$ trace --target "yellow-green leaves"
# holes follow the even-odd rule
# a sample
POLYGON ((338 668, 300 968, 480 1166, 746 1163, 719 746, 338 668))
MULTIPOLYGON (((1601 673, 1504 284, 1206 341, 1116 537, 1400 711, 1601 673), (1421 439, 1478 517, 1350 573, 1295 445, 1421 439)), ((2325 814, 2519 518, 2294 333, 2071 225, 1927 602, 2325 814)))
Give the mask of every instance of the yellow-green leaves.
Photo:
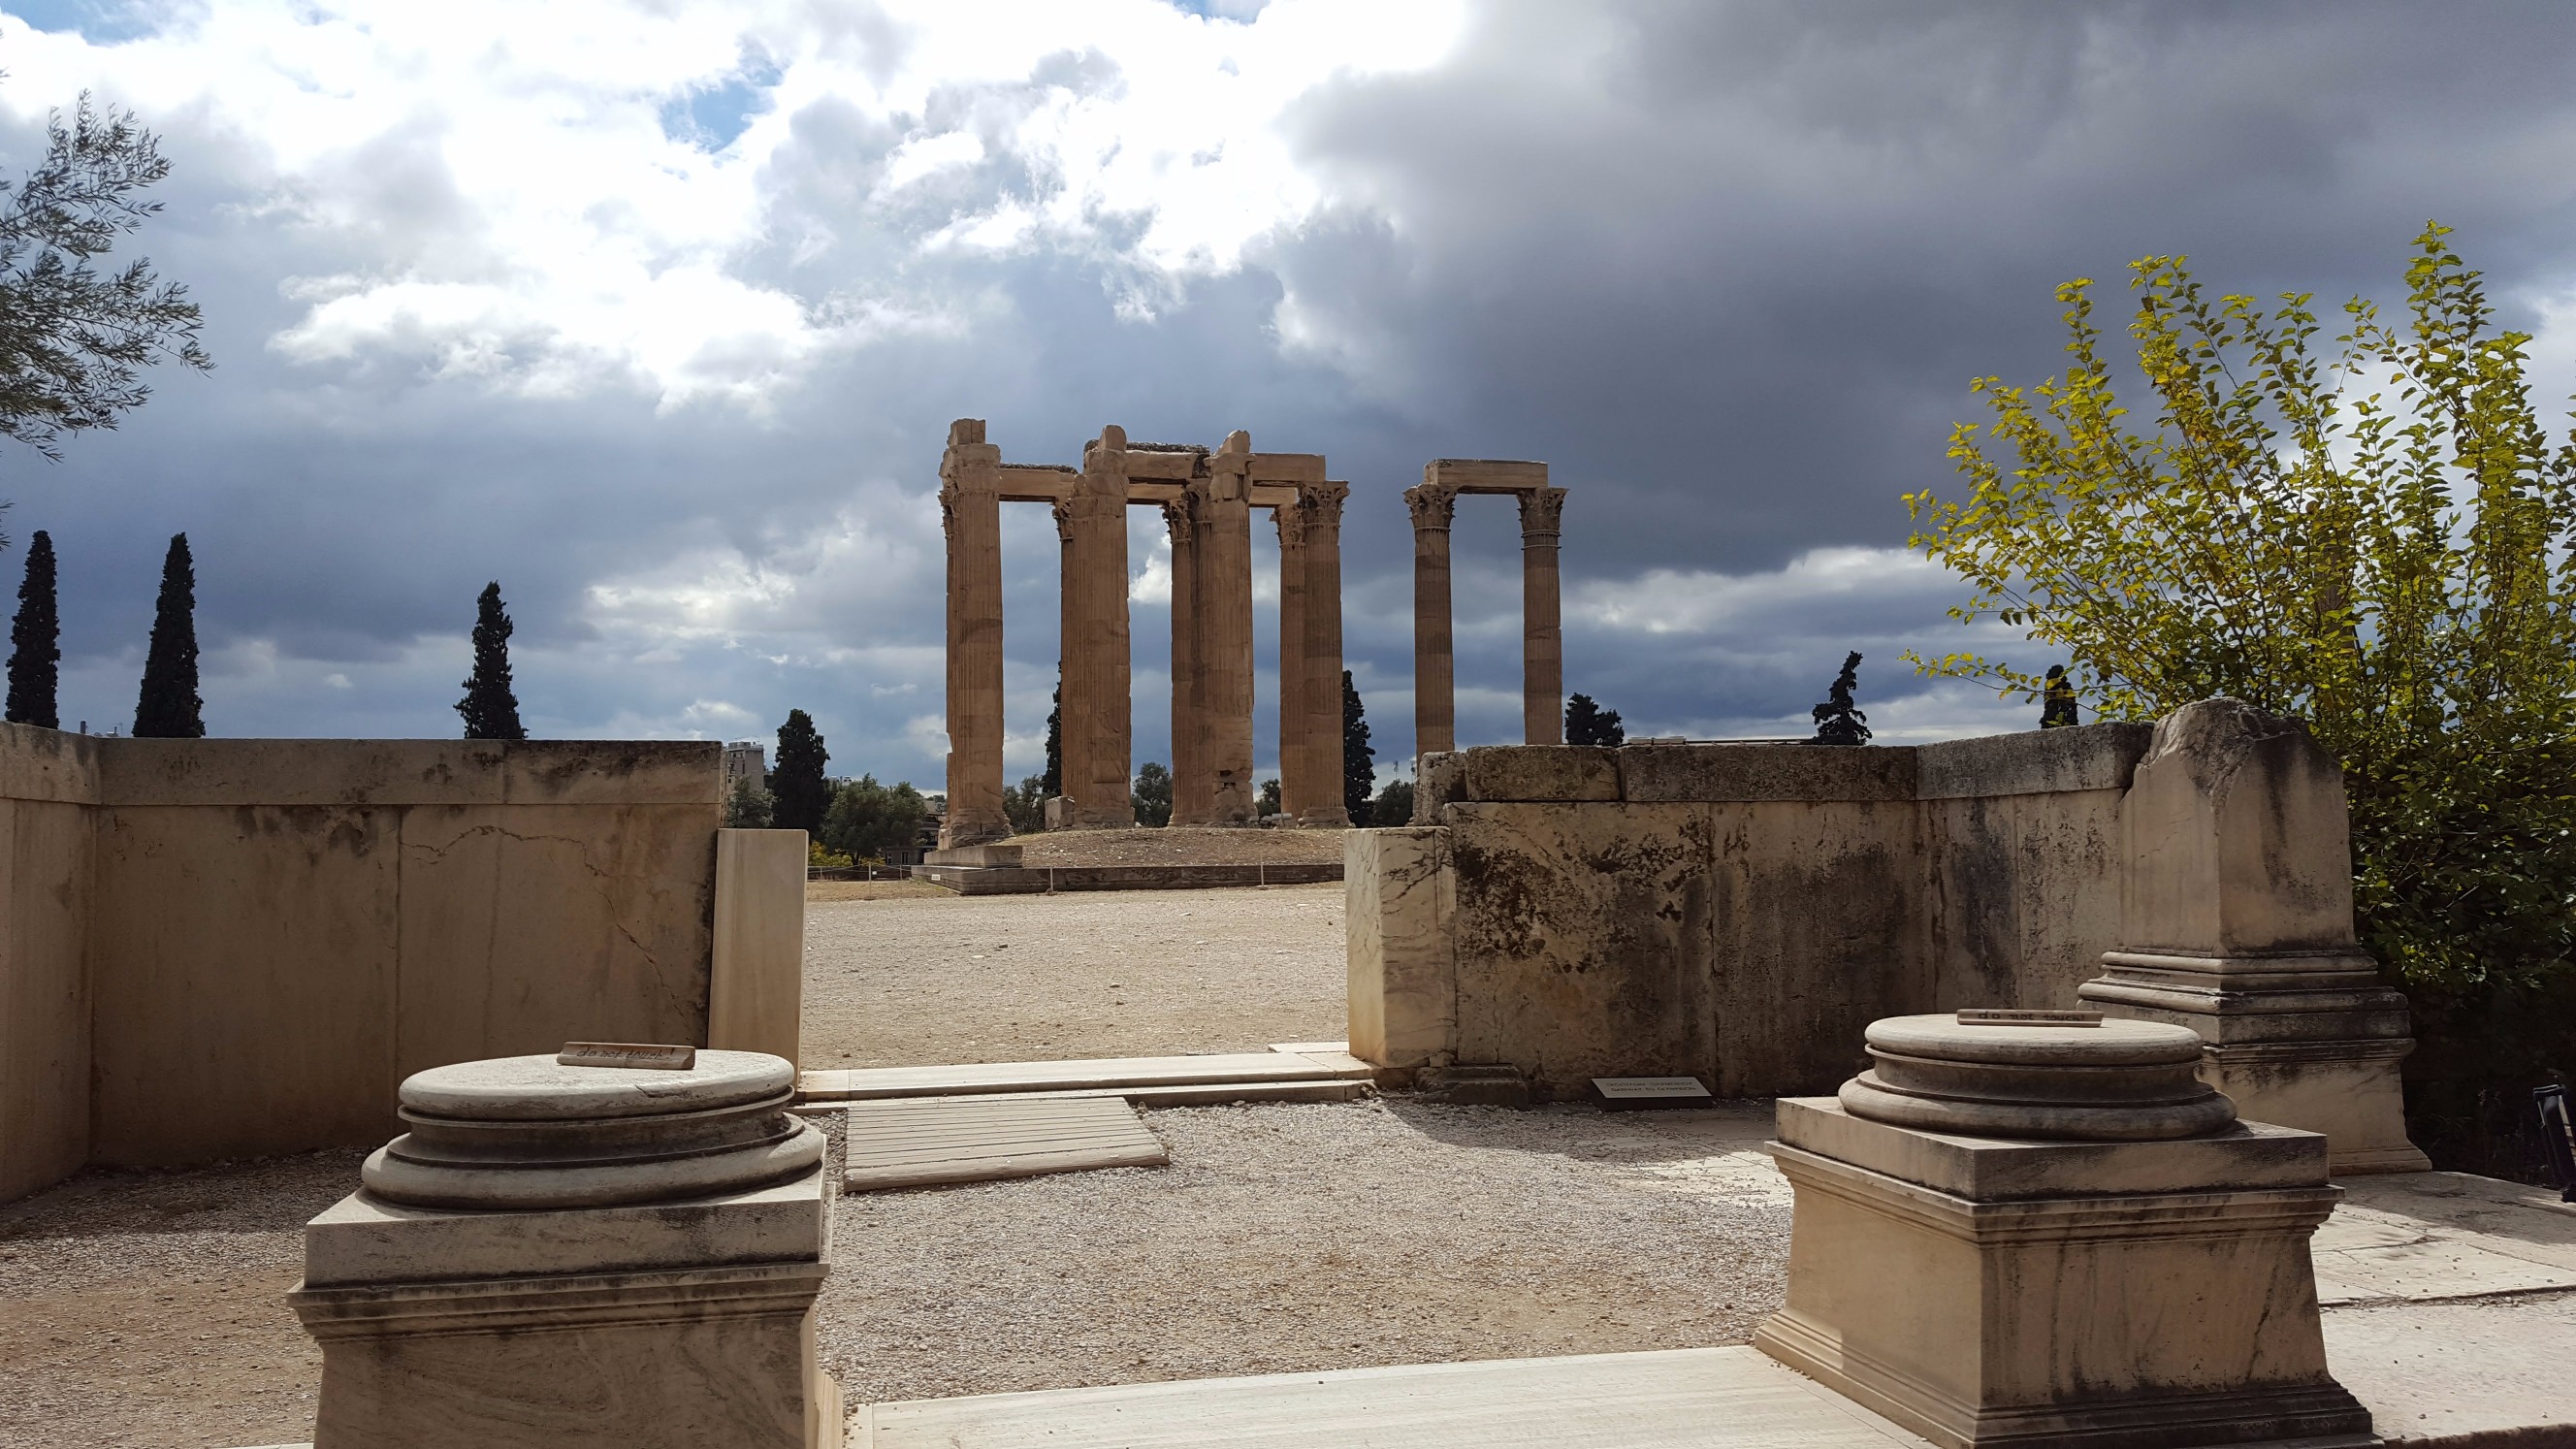
MULTIPOLYGON (((2553 444, 2531 401, 2525 335, 2497 329, 2477 274, 2429 224, 2406 271, 2405 315, 2392 322, 2361 298, 2341 308, 2342 333, 2327 341, 2310 293, 2208 295, 2178 255, 2134 262, 2125 351, 2143 385, 2140 417, 2120 403, 2090 278, 2060 286, 2068 361, 2060 375, 2026 388, 1987 376, 1970 382, 1986 418, 1953 426, 1946 449, 1961 486, 1905 494, 1914 546, 1959 573, 1970 591, 1954 618, 2004 624, 2066 659, 2079 689, 2102 718, 2148 719, 2212 694, 2301 715, 2348 769, 2364 925, 2381 953, 2419 982, 2527 981, 2567 969, 2576 930, 2576 435, 2553 444)), ((2036 700, 2042 677, 1970 652, 1913 660, 1922 672, 1972 678, 2036 700)))

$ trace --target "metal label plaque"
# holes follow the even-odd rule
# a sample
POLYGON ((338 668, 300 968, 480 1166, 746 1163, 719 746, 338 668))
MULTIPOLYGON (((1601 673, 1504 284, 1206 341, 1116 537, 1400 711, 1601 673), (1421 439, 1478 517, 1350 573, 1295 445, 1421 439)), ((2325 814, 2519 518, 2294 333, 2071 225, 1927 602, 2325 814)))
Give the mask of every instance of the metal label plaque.
POLYGON ((693 1046, 677 1045, 587 1042, 569 1042, 564 1044, 556 1059, 559 1065, 639 1069, 693 1070, 697 1048, 693 1046))
POLYGON ((2100 1011, 1987 1008, 1962 1008, 1955 1013, 1956 1022, 1963 1025, 2049 1026, 2058 1027, 2099 1027, 2104 1019, 2100 1011))
POLYGON ((1707 1088, 1695 1077, 1677 1076, 1673 1077, 1596 1078, 1591 1081, 1594 1099, 1607 1110, 1708 1106, 1714 1100, 1707 1088))

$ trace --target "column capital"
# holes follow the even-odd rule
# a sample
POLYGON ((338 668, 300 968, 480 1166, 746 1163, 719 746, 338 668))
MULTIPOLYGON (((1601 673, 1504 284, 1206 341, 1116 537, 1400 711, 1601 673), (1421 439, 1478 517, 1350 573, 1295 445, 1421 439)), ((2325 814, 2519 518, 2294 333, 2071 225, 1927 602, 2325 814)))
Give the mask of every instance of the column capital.
POLYGON ((1285 504, 1272 509, 1280 548, 1285 553, 1302 549, 1306 541, 1308 522, 1304 509, 1297 504, 1285 504))
POLYGON ((1522 530, 1525 543, 1543 540, 1552 544, 1559 536, 1562 504, 1566 495, 1566 489, 1550 487, 1523 492, 1518 495, 1522 530))
POLYGON ((1074 505, 1070 499, 1057 499, 1050 506, 1060 540, 1065 543, 1071 543, 1074 532, 1074 505))
POLYGON ((1424 484, 1406 489, 1403 496, 1411 513, 1413 525, 1417 533, 1429 531, 1447 532, 1451 526, 1457 494, 1456 488, 1445 485, 1424 484))
POLYGON ((1338 534, 1343 508, 1349 493, 1347 482, 1327 481, 1323 483, 1306 485, 1300 489, 1298 508, 1305 516, 1305 525, 1310 533, 1338 534))

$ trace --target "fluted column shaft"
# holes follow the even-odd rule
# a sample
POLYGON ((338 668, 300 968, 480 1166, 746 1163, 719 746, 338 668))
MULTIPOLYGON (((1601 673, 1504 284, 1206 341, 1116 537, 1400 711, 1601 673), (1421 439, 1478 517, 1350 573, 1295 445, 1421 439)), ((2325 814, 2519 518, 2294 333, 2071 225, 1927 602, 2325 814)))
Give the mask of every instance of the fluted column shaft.
POLYGON ((1520 510, 1523 539, 1524 728, 1526 745, 1563 744, 1563 660, 1559 566, 1560 518, 1565 489, 1543 488, 1520 494, 1520 510))
POLYGON ((1303 516, 1293 500, 1272 509, 1279 542, 1279 752, 1282 788, 1281 810, 1293 819, 1302 819, 1316 803, 1319 782, 1315 779, 1310 736, 1312 724, 1305 705, 1312 686, 1306 656, 1305 614, 1308 590, 1303 516))
POLYGON ((1316 795, 1298 814, 1299 824, 1330 828, 1352 824, 1343 794, 1344 748, 1342 729, 1342 624, 1339 531, 1343 506, 1349 492, 1346 482, 1328 482, 1303 489, 1297 505, 1302 516, 1304 679, 1302 709, 1309 767, 1316 782, 1316 795))
POLYGON ((1415 756, 1455 751, 1450 534, 1456 496, 1453 488, 1427 483, 1405 491, 1415 533, 1414 599, 1415 665, 1415 756))
POLYGON ((1194 631, 1194 608, 1196 541, 1190 506, 1186 498, 1162 505, 1169 534, 1171 557, 1171 766, 1173 777, 1172 824, 1204 824, 1211 795, 1200 746, 1202 732, 1198 700, 1200 677, 1194 631))
POLYGON ((1238 430, 1209 461, 1209 475, 1190 483, 1198 551, 1194 571, 1193 633, 1199 647, 1202 764, 1211 783, 1207 823, 1226 825, 1250 823, 1257 819, 1257 798, 1253 772, 1252 712, 1254 693, 1249 517, 1249 436, 1238 430))
POLYGON ((1127 469, 1124 431, 1112 425, 1086 452, 1084 469, 1069 501, 1069 540, 1064 581, 1066 634, 1063 715, 1066 737, 1064 789, 1073 802, 1068 823, 1091 828, 1121 828, 1134 824, 1130 801, 1132 708, 1126 550, 1127 469), (1082 751, 1077 761, 1072 749, 1078 720, 1082 751))
POLYGON ((947 669, 945 706, 949 747, 946 772, 947 808, 940 840, 945 848, 1005 838, 1012 832, 1003 807, 1003 627, 999 516, 999 449, 985 442, 985 423, 972 419, 954 422, 941 466, 941 503, 947 555, 947 669))

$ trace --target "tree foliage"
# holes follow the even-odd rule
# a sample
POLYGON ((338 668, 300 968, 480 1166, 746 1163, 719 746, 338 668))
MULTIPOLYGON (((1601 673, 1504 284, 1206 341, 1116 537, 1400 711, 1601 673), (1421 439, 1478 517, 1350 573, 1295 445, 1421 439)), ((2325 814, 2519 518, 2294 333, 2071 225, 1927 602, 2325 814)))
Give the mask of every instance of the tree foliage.
POLYGON ((132 731, 134 737, 199 738, 205 735, 199 691, 199 654, 193 619, 194 599, 193 561, 185 534, 173 535, 166 554, 132 731))
POLYGON ((1046 722, 1044 768, 1042 783, 1045 798, 1062 795, 1061 681, 1052 694, 1052 706, 1046 722))
POLYGON ((1351 670, 1342 670, 1343 763, 1345 807, 1349 818, 1354 824, 1367 820, 1375 782, 1374 754, 1362 699, 1355 687, 1351 670))
POLYGON ((724 823, 727 828, 748 829, 766 829, 774 827, 775 803, 769 792, 747 777, 735 781, 725 804, 724 823))
POLYGON ((38 529, 32 536, 11 630, 11 653, 8 661, 5 718, 11 722, 59 729, 57 694, 60 653, 56 558, 48 532, 38 529))
POLYGON ((1565 712, 1564 727, 1566 744, 1614 748, 1623 745, 1625 740, 1624 726, 1618 711, 1603 711, 1589 695, 1578 693, 1569 696, 1565 712))
POLYGON ((1169 769, 1158 762, 1149 761, 1140 765, 1131 788, 1131 800, 1136 821, 1141 826, 1160 828, 1168 826, 1173 808, 1173 777, 1169 769))
POLYGON ((514 630, 496 581, 488 583, 477 599, 477 621, 472 631, 473 665, 469 678, 461 683, 467 694, 453 707, 463 720, 463 738, 470 740, 521 740, 527 737, 518 712, 508 648, 514 630))
POLYGON ((1006 818, 1015 836, 1041 833, 1045 830, 1044 804, 1049 795, 1044 775, 1033 775, 1024 778, 1018 785, 1004 787, 1002 802, 1006 818))
POLYGON ((1283 813, 1284 807, 1281 781, 1276 778, 1260 781, 1256 801, 1256 816, 1263 819, 1283 813))
POLYGON ((853 860, 883 862, 914 847, 929 816, 928 804, 908 781, 886 786, 865 773, 858 780, 841 782, 834 790, 819 837, 828 850, 853 860))
POLYGON ((776 764, 767 777, 767 787, 774 800, 775 828, 800 829, 819 839, 833 792, 824 772, 830 755, 809 714, 801 709, 792 709, 777 733, 776 764))
POLYGON ((67 126, 59 113, 50 118, 45 160, 14 186, 0 181, 0 432, 54 459, 63 433, 114 426, 119 414, 145 402, 151 390, 137 380, 143 368, 167 358, 203 372, 212 362, 197 340, 201 317, 179 284, 161 282, 145 258, 104 274, 94 265, 162 206, 139 195, 169 174, 156 137, 125 111, 98 112, 83 93, 67 126))
POLYGON ((1389 781, 1372 804, 1364 822, 1355 817, 1355 823, 1363 823, 1376 828, 1400 827, 1411 824, 1415 800, 1414 783, 1406 778, 1389 781))
MULTIPOLYGON (((2426 1044, 2410 1072, 2526 1075, 2576 1046, 2576 582, 2576 441, 2553 445, 2532 403, 2524 333, 2498 329, 2477 274, 2429 224, 2406 271, 2407 306, 2393 319, 2364 299, 2345 303, 2330 347, 2310 294, 2285 294, 2268 310, 2246 295, 2208 296, 2177 256, 2135 262, 2128 332, 2154 413, 2143 426, 2117 398, 2089 280, 2060 288, 2071 361, 2063 374, 2030 390, 1978 379, 1991 423, 1954 428, 1949 453, 1968 485, 1964 498, 1909 494, 1917 548, 1963 575, 1975 592, 1953 617, 2008 627, 2073 659, 2073 681, 2105 719, 2150 719, 2197 698, 2224 695, 2301 717, 2344 766, 2351 801, 2359 921, 2365 942, 2408 985, 2426 1044)), ((1971 652, 1915 663, 2037 698, 2044 678, 1971 652)))

